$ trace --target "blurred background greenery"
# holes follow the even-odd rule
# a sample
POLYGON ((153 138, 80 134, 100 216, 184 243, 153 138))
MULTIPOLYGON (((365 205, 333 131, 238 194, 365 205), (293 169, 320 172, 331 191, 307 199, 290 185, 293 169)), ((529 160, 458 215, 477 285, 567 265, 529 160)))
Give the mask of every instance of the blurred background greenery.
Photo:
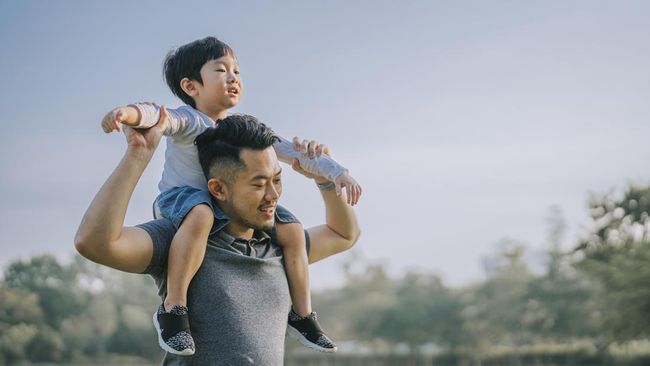
MULTIPOLYGON (((385 266, 352 257, 343 268, 346 278, 343 286, 314 294, 314 303, 326 328, 341 346, 337 355, 320 355, 304 349, 293 339, 287 339, 287 365, 360 364, 484 365, 619 364, 650 364, 650 220, 650 187, 629 186, 622 194, 611 193, 591 196, 589 208, 592 220, 591 231, 573 245, 574 250, 562 251, 560 245, 566 225, 559 210, 551 207, 548 219, 547 248, 535 265, 528 260, 525 244, 506 239, 496 245, 496 251, 484 260, 486 280, 458 288, 447 287, 440 276, 431 273, 410 272, 396 278, 388 275, 385 266)), ((79 257, 64 265, 48 254, 6 265, 0 287, 0 365, 38 363, 81 364, 157 364, 162 357, 149 316, 159 303, 153 281, 147 276, 127 274, 99 266, 79 257)), ((404 243, 394 243, 405 250, 404 243)))

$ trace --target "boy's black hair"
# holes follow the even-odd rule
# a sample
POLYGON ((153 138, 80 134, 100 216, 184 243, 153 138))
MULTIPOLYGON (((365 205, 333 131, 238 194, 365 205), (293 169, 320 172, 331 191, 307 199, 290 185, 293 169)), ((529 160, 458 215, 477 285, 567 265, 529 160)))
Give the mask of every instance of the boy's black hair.
POLYGON ((166 56, 163 67, 163 72, 166 82, 174 94, 187 104, 196 109, 194 99, 184 92, 180 85, 181 80, 186 77, 191 80, 195 80, 201 83, 203 82, 200 74, 200 70, 206 62, 228 55, 234 56, 233 50, 225 43, 211 36, 186 44, 170 51, 166 56))
POLYGON ((220 120, 215 127, 209 128, 197 137, 194 142, 198 150, 199 161, 205 176, 208 180, 215 176, 220 176, 229 184, 233 183, 235 172, 246 166, 240 157, 240 153, 243 148, 248 148, 256 150, 263 150, 271 146, 279 139, 272 130, 252 116, 241 114, 235 114, 220 120))

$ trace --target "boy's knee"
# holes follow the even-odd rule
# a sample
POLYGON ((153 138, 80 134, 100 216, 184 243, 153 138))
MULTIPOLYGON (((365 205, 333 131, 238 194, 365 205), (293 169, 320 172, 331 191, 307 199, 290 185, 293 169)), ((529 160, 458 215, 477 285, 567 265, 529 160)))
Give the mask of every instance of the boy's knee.
POLYGON ((281 246, 286 247, 305 246, 305 237, 304 230, 302 224, 298 223, 278 223, 276 226, 276 232, 278 241, 281 246))
POLYGON ((182 226, 190 226, 194 228, 209 228, 213 225, 214 221, 214 214, 210 206, 205 204, 201 204, 192 208, 186 216, 183 221, 182 226))

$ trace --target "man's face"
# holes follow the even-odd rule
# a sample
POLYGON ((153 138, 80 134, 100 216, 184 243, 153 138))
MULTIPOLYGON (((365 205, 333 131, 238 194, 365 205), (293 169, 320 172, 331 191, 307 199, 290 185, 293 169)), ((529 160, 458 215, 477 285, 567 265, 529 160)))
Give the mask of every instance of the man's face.
POLYGON ((225 55, 225 56, 206 62, 202 67, 200 71, 202 83, 197 83, 197 88, 198 94, 195 98, 197 109, 201 110, 209 114, 225 110, 234 107, 239 101, 243 88, 240 76, 240 70, 237 60, 231 55, 225 55))
POLYGON ((277 203, 282 191, 281 178, 281 170, 274 148, 270 147, 264 150, 243 149, 240 154, 241 159, 247 167, 238 171, 228 189, 226 202, 222 203, 222 207, 230 217, 232 225, 236 225, 243 229, 269 230, 273 227, 277 203))

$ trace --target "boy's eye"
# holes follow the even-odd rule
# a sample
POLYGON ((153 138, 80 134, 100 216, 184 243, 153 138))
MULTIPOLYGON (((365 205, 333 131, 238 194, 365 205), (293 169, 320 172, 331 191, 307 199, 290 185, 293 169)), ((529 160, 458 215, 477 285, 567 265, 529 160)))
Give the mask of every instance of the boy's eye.
POLYGON ((227 70, 220 68, 222 69, 217 69, 216 71, 220 72, 224 72, 227 70))
POLYGON ((239 70, 235 70, 234 73, 238 75, 240 74, 240 71, 239 70))
POLYGON ((253 184, 253 187, 259 188, 263 188, 265 186, 261 184, 253 184))

